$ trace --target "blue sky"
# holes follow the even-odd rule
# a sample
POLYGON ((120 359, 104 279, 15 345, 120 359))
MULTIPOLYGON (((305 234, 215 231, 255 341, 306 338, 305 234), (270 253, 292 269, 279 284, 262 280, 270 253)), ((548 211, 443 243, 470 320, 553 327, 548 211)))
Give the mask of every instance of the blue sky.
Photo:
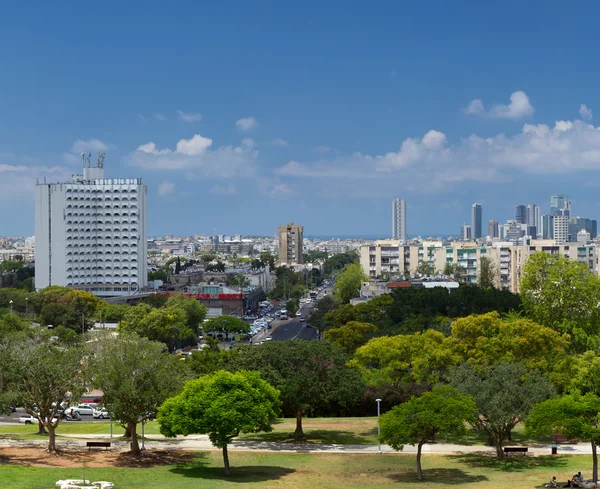
POLYGON ((33 186, 37 177, 62 181, 80 170, 79 152, 107 150, 106 176, 141 176, 149 188, 149 231, 151 235, 209 233, 273 234, 279 224, 293 220, 304 225, 306 234, 388 236, 391 231, 391 199, 398 196, 408 201, 408 234, 456 234, 460 223, 469 221, 471 203, 482 202, 484 221, 513 219, 515 204, 537 203, 547 212, 551 193, 565 193, 571 198, 575 215, 599 218, 600 131, 594 126, 598 100, 597 25, 600 7, 589 1, 570 6, 565 2, 299 2, 101 2, 93 4, 33 2, 2 5, 0 18, 0 235, 33 234, 33 186))

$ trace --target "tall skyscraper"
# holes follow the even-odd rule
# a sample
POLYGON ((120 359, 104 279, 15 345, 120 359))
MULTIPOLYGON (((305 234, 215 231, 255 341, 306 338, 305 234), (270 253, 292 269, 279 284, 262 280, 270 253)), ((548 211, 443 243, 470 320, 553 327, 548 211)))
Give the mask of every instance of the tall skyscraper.
POLYGON ((538 232, 540 231, 541 227, 541 222, 540 209, 537 205, 533 204, 528 204, 526 212, 526 224, 531 227, 531 226, 535 226, 538 232))
POLYGON ((515 217, 515 221, 520 224, 527 224, 527 209, 525 205, 518 205, 517 207, 516 205, 515 217))
POLYGON ((473 239, 477 239, 482 237, 482 206, 478 203, 474 203, 472 206, 472 212, 471 221, 472 235, 473 239))
POLYGON ((303 264, 303 226, 296 225, 292 223, 288 223, 287 225, 278 227, 279 249, 279 261, 281 265, 299 264, 303 264))
POLYGON ((394 199, 392 203, 392 238, 404 241, 407 241, 406 214, 406 202, 401 199, 394 199))
POLYGON ((554 216, 550 214, 542 216, 542 229, 541 234, 543 239, 554 239, 554 216))
POLYGON ((89 155, 83 156, 84 162, 83 174, 74 176, 73 181, 50 184, 37 184, 35 191, 35 285, 37 290, 50 286, 65 286, 88 291, 99 296, 119 296, 132 294, 147 286, 147 188, 139 178, 104 178, 104 153, 99 153, 96 166, 92 166, 89 155))
POLYGON ((499 236, 499 224, 497 220, 490 220, 488 224, 488 235, 492 238, 498 238, 499 236))
POLYGON ((562 210, 567 209, 567 200, 564 195, 561 194, 551 195, 550 202, 550 215, 560 215, 562 210))

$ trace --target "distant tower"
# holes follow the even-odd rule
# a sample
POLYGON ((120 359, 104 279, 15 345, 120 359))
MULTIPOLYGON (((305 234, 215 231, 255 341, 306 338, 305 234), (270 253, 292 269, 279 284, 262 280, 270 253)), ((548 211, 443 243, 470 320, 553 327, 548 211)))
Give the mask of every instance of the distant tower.
POLYGON ((471 227, 472 231, 472 235, 473 239, 477 239, 482 237, 482 206, 478 203, 474 203, 472 206, 471 227))
POLYGON ((406 203, 404 200, 396 198, 397 199, 393 199, 392 206, 392 238, 398 240, 407 241, 406 216, 406 203))
POLYGON ((497 220, 490 220, 488 224, 488 235, 492 238, 498 238, 499 236, 499 224, 497 220))
POLYGON ((520 224, 527 224, 527 207, 524 205, 518 205, 517 207, 516 205, 515 217, 515 221, 520 224))
POLYGON ((296 225, 292 223, 288 223, 287 225, 278 227, 279 249, 279 261, 281 265, 299 264, 303 264, 303 226, 296 225))

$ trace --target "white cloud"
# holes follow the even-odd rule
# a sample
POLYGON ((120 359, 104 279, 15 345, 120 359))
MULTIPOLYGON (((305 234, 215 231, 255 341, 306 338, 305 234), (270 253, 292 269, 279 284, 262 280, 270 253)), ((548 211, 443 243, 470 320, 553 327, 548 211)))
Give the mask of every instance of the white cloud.
POLYGON ((28 167, 23 165, 17 165, 19 166, 4 164, 0 164, 0 173, 9 172, 23 172, 28 171, 28 167))
POLYGON ((236 128, 237 128, 241 131, 248 131, 256 127, 257 123, 256 119, 253 117, 246 117, 248 118, 243 118, 236 121, 236 128))
POLYGON ((159 197, 166 197, 170 195, 174 192, 175 186, 174 182, 172 182, 166 181, 162 182, 158 185, 158 190, 157 192, 159 197))
POLYGON ((284 139, 280 138, 274 138, 268 143, 272 146, 284 147, 288 146, 288 141, 284 139))
POLYGON ((510 97, 510 103, 506 105, 501 104, 492 106, 490 110, 486 111, 482 99, 473 99, 463 111, 469 115, 485 115, 492 118, 496 118, 517 119, 530 116, 534 113, 534 109, 527 94, 523 91, 514 91, 510 97))
POLYGON ((156 119, 160 121, 166 121, 167 119, 167 118, 164 114, 160 113, 156 113, 152 116, 156 119))
POLYGON ((194 122, 199 121, 202 119, 202 115, 199 113, 187 113, 183 111, 179 110, 176 111, 177 115, 178 119, 179 119, 186 122, 194 122))
POLYGON ((593 116, 592 111, 591 109, 586 106, 588 105, 582 104, 580 107, 579 112, 583 120, 587 121, 591 121, 593 116))
POLYGON ((469 104, 464 110, 465 113, 470 115, 473 114, 479 114, 485 112, 484 106, 482 100, 480 99, 473 99, 469 104))
POLYGON ((231 183, 227 183, 229 184, 223 185, 218 184, 213 186, 210 190, 211 193, 219 195, 232 195, 237 193, 237 189, 235 185, 231 183))
POLYGON ((23 201, 23 204, 29 206, 33 201, 33 191, 37 182, 43 182, 46 177, 48 182, 66 181, 71 178, 72 170, 66 167, 56 166, 51 167, 40 165, 4 164, 0 164, 0 202, 16 202, 23 201))
POLYGON ((82 152, 95 151, 106 151, 109 149, 109 145, 100 140, 96 139, 92 139, 88 140, 78 140, 72 145, 71 152, 77 154, 82 152))
POLYGON ((136 150, 125 157, 125 162, 131 165, 153 170, 178 171, 182 170, 186 171, 186 178, 192 179, 196 170, 206 177, 227 178, 238 176, 247 176, 255 173, 256 161, 258 154, 253 140, 248 138, 244 139, 239 146, 224 146, 213 149, 211 139, 197 134, 189 139, 182 139, 177 142, 175 150, 168 148, 158 148, 154 142, 150 142, 140 145, 136 150))
POLYGON ((376 155, 358 153, 308 162, 290 161, 276 170, 275 174, 289 178, 309 178, 331 191, 369 191, 374 192, 387 188, 423 191, 444 191, 466 182, 497 182, 508 181, 515 177, 515 171, 532 174, 557 174, 581 171, 600 171, 600 129, 582 120, 556 121, 553 126, 542 124, 525 124, 520 132, 509 137, 504 134, 484 138, 474 134, 451 145, 444 133, 432 129, 420 138, 408 138, 403 141, 399 150, 376 155), (335 179, 335 190, 331 184, 331 179, 335 179))
POLYGON ((176 152, 182 154, 189 156, 195 156, 200 155, 206 151, 212 144, 212 139, 203 137, 197 134, 188 140, 182 139, 178 142, 176 148, 176 152))

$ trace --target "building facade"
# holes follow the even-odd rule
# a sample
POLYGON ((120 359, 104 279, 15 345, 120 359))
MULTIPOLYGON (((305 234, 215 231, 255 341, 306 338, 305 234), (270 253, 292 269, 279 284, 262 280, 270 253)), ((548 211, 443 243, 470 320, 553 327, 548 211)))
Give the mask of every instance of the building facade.
POLYGON ((139 178, 104 178, 104 156, 100 154, 96 166, 91 166, 89 156, 84 158, 83 175, 75 175, 72 182, 36 185, 35 202, 35 231, 36 235, 35 258, 35 285, 37 290, 54 285, 70 287, 87 291, 99 296, 107 297, 134 294, 147 286, 147 188, 139 178))
POLYGON ((421 246, 414 246, 403 245, 397 241, 380 241, 360 247, 360 262, 364 272, 371 278, 384 277, 394 278, 399 276, 408 277, 415 274, 420 261, 424 261, 433 266, 436 274, 443 273, 447 264, 456 265, 458 280, 471 284, 477 283, 482 256, 488 258, 497 272, 496 285, 501 288, 505 288, 515 293, 519 292, 519 279, 525 264, 532 254, 541 251, 586 263, 592 273, 598 274, 598 260, 595 247, 589 244, 577 243, 555 244, 553 240, 532 240, 527 245, 515 245, 509 242, 497 242, 490 246, 481 246, 474 242, 455 242, 450 246, 444 246, 438 242, 425 243, 421 246))
POLYGON ((279 247, 279 261, 281 265, 294 265, 303 263, 303 226, 296 225, 292 223, 288 223, 287 225, 278 227, 279 247))
POLYGON ((499 237, 499 224, 497 220, 490 220, 488 224, 488 234, 491 238, 495 238, 499 237))
POLYGON ((394 199, 392 203, 392 239, 395 239, 403 241, 407 241, 406 213, 406 202, 401 199, 394 199))
POLYGON ((482 206, 478 203, 474 203, 472 206, 472 212, 471 221, 472 235, 473 239, 478 239, 482 237, 482 206))
POLYGON ((527 207, 524 205, 518 205, 517 207, 516 205, 515 216, 515 221, 520 224, 527 224, 527 207))

